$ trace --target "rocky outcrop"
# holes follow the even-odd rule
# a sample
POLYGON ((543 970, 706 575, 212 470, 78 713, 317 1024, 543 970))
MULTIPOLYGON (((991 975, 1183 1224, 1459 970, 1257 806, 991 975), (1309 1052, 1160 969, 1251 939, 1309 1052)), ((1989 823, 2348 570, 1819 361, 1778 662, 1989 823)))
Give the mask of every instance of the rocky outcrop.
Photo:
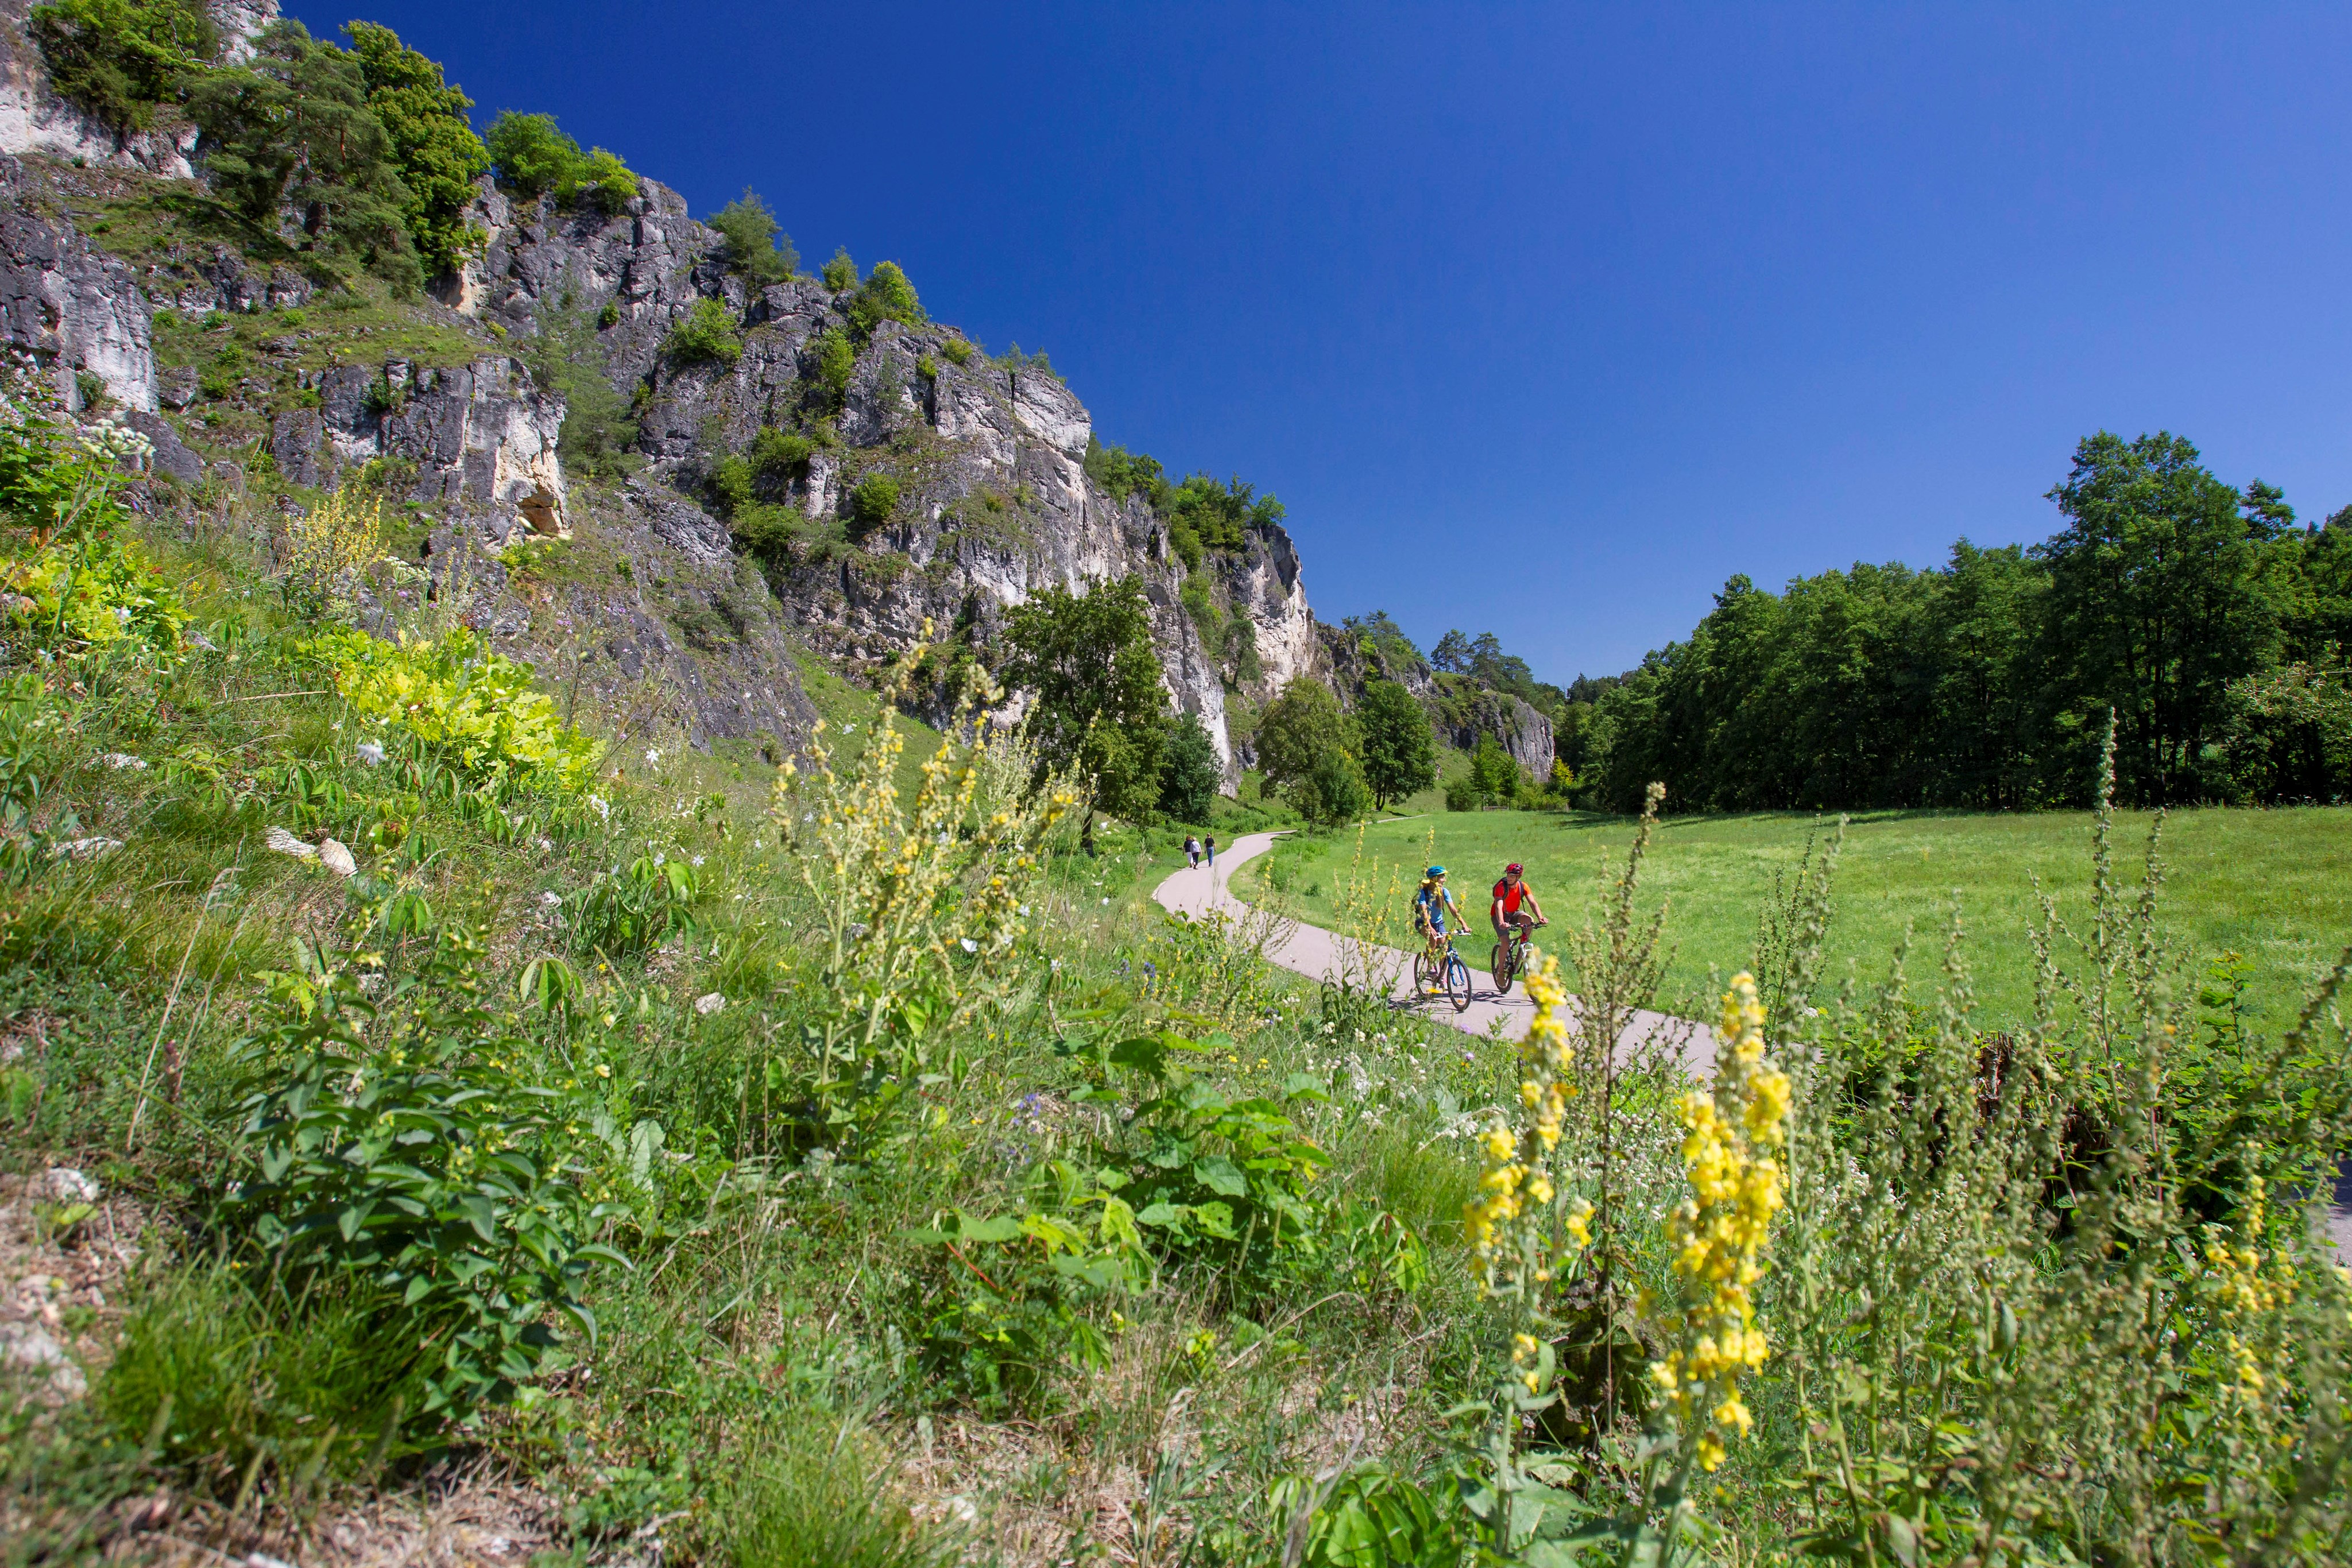
MULTIPOLYGON (((197 131, 184 117, 166 110, 153 129, 121 135, 58 96, 51 87, 46 66, 26 28, 30 12, 38 0, 0 0, 0 151, 12 154, 41 153, 81 163, 138 170, 184 178, 192 177, 197 131)), ((255 37, 279 16, 278 0, 212 0, 207 8, 217 29, 224 63, 236 63, 252 57, 255 37)))
POLYGON ((826 333, 853 337, 848 298, 806 277, 754 290, 719 264, 716 235, 692 219, 678 194, 649 181, 625 213, 559 212, 550 200, 518 203, 486 186, 473 209, 489 241, 446 297, 459 308, 518 334, 533 332, 548 309, 573 309, 594 319, 608 374, 636 399, 647 472, 631 487, 635 504, 665 517, 693 509, 724 539, 706 484, 722 457, 746 449, 764 426, 824 429, 834 440, 763 498, 800 512, 813 542, 764 559, 761 572, 786 613, 814 646, 849 666, 879 664, 919 640, 926 622, 993 658, 1004 611, 1048 584, 1073 590, 1133 573, 1144 586, 1166 684, 1177 710, 1200 716, 1234 782, 1239 780, 1224 714, 1229 682, 1265 693, 1313 666, 1318 652, 1296 550, 1278 526, 1255 529, 1244 550, 1208 562, 1228 611, 1251 621, 1261 673, 1244 682, 1224 648, 1211 648, 1181 597, 1186 569, 1171 557, 1161 526, 1138 497, 1116 502, 1085 474, 1092 417, 1062 381, 1040 370, 998 365, 974 353, 953 329, 883 320, 858 342, 846 386, 835 392, 820 377, 819 353, 826 333), (740 327, 741 354, 730 364, 677 364, 663 355, 669 332, 703 299, 719 300, 740 327), (857 517, 850 497, 874 473, 888 473, 899 486, 897 509, 880 521, 857 517))
POLYGON ((1352 706, 1370 679, 1391 680, 1404 686, 1429 712, 1434 732, 1443 742, 1463 751, 1474 750, 1486 736, 1498 740, 1524 770, 1539 781, 1549 779, 1555 752, 1555 734, 1550 717, 1518 696, 1479 685, 1468 675, 1437 673, 1423 657, 1397 637, 1386 642, 1355 630, 1317 622, 1315 630, 1331 681, 1345 705, 1352 706))
POLYGON ((89 373, 100 379, 110 398, 126 409, 152 412, 157 407, 149 306, 124 263, 93 247, 71 226, 51 224, 29 213, 21 201, 25 186, 23 167, 14 156, 0 159, 0 330, 10 346, 31 352, 52 376, 68 408, 79 411, 85 402, 79 377, 89 373))
POLYGON ((536 387, 513 359, 494 355, 465 367, 436 370, 394 358, 376 367, 336 366, 308 378, 319 406, 281 412, 272 421, 270 450, 281 474, 296 485, 331 488, 345 468, 382 458, 412 465, 415 473, 401 485, 407 499, 438 507, 448 516, 479 522, 486 536, 502 540, 519 526, 543 536, 569 533, 565 485, 556 443, 565 413, 562 402, 536 387))

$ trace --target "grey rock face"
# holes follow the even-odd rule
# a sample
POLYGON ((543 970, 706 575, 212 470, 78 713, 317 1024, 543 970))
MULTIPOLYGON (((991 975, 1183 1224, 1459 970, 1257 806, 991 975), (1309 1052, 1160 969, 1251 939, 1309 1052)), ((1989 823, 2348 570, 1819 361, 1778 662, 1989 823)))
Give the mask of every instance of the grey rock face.
MULTIPOLYGON (((716 261, 717 235, 691 218, 677 193, 651 183, 625 215, 558 213, 548 201, 517 205, 487 186, 474 210, 491 235, 482 256, 452 292, 452 303, 520 333, 534 330, 539 310, 560 300, 611 322, 600 335, 615 383, 639 396, 642 450, 652 465, 630 488, 631 505, 670 548, 709 568, 731 549, 725 526, 706 508, 703 480, 720 457, 746 447, 762 427, 827 414, 842 445, 820 450, 776 498, 820 523, 847 523, 851 491, 877 467, 899 481, 898 511, 849 550, 823 559, 767 562, 762 574, 788 618, 815 647, 851 665, 883 663, 919 640, 926 622, 991 649, 1006 609, 1048 584, 1073 589, 1133 573, 1143 580, 1166 683, 1178 710, 1201 716, 1235 781, 1239 778, 1224 724, 1227 681, 1239 675, 1224 650, 1209 648, 1178 596, 1185 574, 1142 502, 1116 503, 1085 476, 1092 418, 1066 385, 1040 371, 1009 371, 977 356, 954 363, 950 329, 881 321, 862 346, 837 408, 816 386, 818 338, 849 329, 848 299, 805 277, 751 292, 716 261), (704 298, 719 299, 740 324, 742 353, 732 366, 671 364, 661 354, 669 330, 704 298)), ((1277 527, 1213 565, 1234 612, 1252 621, 1263 671, 1251 692, 1260 697, 1315 666, 1319 653, 1294 548, 1277 527)))
POLYGON ((79 411, 83 404, 75 372, 92 372, 103 381, 109 396, 126 409, 152 413, 157 405, 149 307, 124 263, 94 248, 76 230, 49 225, 22 208, 23 168, 14 156, 0 158, 0 333, 11 346, 31 350, 54 374, 68 408, 79 411))
POLYGON ((154 448, 149 462, 151 471, 166 474, 184 486, 192 487, 204 480, 205 461, 183 443, 174 427, 158 414, 133 411, 126 415, 125 423, 148 436, 154 448))
POLYGON ((344 468, 377 458, 404 459, 418 470, 407 498, 447 507, 484 520, 502 538, 519 524, 546 535, 567 529, 565 486, 555 442, 564 414, 562 402, 538 389, 512 359, 492 355, 466 367, 435 370, 394 358, 378 367, 338 366, 318 373, 319 408, 289 410, 274 418, 269 445, 282 474, 299 485, 330 486, 344 468))

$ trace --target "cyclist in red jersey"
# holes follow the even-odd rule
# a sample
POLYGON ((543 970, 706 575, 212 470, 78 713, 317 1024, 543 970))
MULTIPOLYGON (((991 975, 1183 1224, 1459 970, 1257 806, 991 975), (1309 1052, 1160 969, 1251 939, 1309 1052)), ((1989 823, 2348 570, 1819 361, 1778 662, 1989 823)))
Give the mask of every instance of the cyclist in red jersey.
POLYGON ((1494 886, 1490 906, 1490 919, 1498 941, 1507 940, 1507 928, 1514 925, 1530 928, 1548 924, 1538 900, 1523 879, 1523 868, 1519 862, 1512 862, 1506 868, 1502 877, 1494 886))

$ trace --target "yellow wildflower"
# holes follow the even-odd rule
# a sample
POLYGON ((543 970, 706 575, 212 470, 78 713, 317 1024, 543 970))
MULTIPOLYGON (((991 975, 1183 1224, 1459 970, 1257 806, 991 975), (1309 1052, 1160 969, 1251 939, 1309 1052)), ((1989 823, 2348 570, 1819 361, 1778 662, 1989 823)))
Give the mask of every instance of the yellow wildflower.
POLYGON ((1742 972, 1726 995, 1720 1029, 1723 1049, 1713 1090, 1686 1093, 1676 1110, 1685 1134, 1682 1149, 1691 1195, 1667 1218, 1674 1272, 1683 1283, 1683 1343, 1652 1368, 1652 1377, 1669 1396, 1684 1432, 1696 1432, 1694 1456, 1703 1469, 1714 1470, 1727 1456, 1723 1435, 1749 1432, 1753 1417, 1738 1394, 1739 1375, 1761 1368, 1769 1346, 1756 1322, 1749 1289, 1760 1277, 1770 1223, 1783 1201, 1784 1173, 1766 1151, 1782 1145, 1791 1094, 1790 1081, 1763 1057, 1764 1012, 1751 977, 1742 972))

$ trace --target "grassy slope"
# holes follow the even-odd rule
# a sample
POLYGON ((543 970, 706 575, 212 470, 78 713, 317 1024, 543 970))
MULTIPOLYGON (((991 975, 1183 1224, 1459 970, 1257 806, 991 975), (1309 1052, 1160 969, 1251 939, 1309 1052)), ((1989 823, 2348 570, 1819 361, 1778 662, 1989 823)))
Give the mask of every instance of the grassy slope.
MULTIPOLYGON (((1829 976, 1842 978, 1853 961, 1865 982, 1884 976, 1886 956, 1908 927, 1916 938, 1911 974, 1924 979, 1938 963, 1956 899, 1967 925, 1970 967, 1989 1021, 2019 1022, 2032 1008, 2029 928, 2038 915, 2035 884, 2057 898, 2062 918, 2082 918, 2089 904, 2091 819, 2082 812, 2010 815, 1888 812, 1858 816, 1848 827, 1838 874, 1829 976)), ((2237 950, 2254 965, 2253 999, 2267 1024, 2290 1021, 2315 969, 2335 960, 2352 938, 2352 810, 2315 808, 2270 811, 2217 809, 2175 812, 2165 823, 2161 858, 2168 870, 2166 906, 2173 931, 2200 964, 2223 950, 2237 950)), ((1810 816, 1762 815, 1669 819, 1658 831, 1646 886, 1669 904, 1668 934, 1677 956, 1665 989, 1669 999, 1697 996, 1711 966, 1727 972, 1747 961, 1775 875, 1793 871, 1817 825, 1810 816)), ((1370 828, 1365 852, 1408 879, 1429 852, 1451 868, 1455 894, 1483 932, 1487 890, 1506 862, 1519 859, 1554 920, 1580 923, 1597 902, 1596 867, 1621 865, 1633 830, 1625 818, 1493 811, 1429 816, 1370 828)), ((1292 872, 1274 866, 1309 920, 1330 915, 1335 873, 1354 841, 1344 837, 1305 847, 1292 872)), ((2117 876, 2137 879, 2150 817, 2128 812, 2117 821, 2117 876)), ((1265 885, 1255 866, 1243 874, 1244 889, 1265 885)))

